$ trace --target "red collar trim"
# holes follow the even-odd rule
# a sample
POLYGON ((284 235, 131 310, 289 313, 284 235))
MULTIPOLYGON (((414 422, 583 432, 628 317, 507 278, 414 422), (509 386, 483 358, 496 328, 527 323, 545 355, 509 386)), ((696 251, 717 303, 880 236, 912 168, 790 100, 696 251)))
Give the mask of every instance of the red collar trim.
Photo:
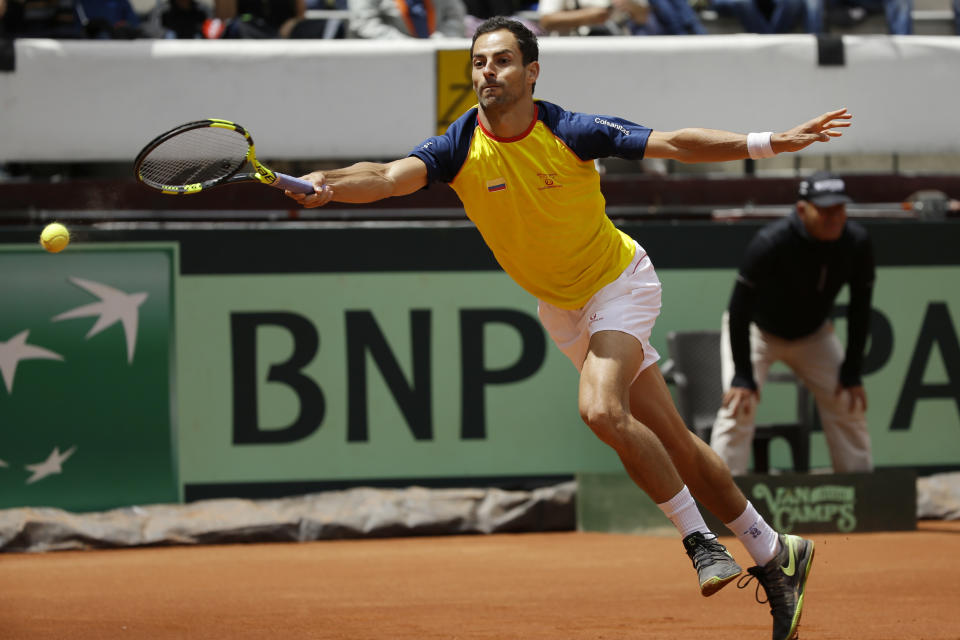
POLYGON ((477 122, 481 130, 490 138, 498 142, 516 142, 528 136, 535 126, 538 120, 538 113, 539 109, 537 104, 534 104, 535 109, 533 118, 528 128, 523 132, 517 136, 506 138, 498 137, 485 128, 478 115, 477 122))

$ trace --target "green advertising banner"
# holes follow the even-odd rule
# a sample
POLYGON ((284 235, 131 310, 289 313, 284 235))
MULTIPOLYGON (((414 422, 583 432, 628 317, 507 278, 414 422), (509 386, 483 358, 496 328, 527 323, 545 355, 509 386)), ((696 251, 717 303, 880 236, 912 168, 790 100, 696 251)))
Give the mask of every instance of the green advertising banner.
MULTIPOLYGON (((191 276, 181 278, 179 312, 181 373, 179 377, 181 478, 186 485, 398 478, 541 475, 619 470, 619 462, 582 423, 576 407, 576 371, 538 327, 534 301, 500 272, 430 273, 191 276)), ((950 309, 960 309, 960 292, 948 285, 960 278, 959 267, 881 267, 874 298, 875 334, 869 347, 865 380, 871 404, 868 415, 877 465, 948 465, 960 462, 960 376, 946 364, 955 355, 957 328, 950 309)), ((665 360, 669 356, 664 339, 669 330, 717 328, 736 273, 731 269, 663 269, 664 309, 652 341, 665 360)), ((765 419, 792 410, 793 397, 771 386, 764 393, 759 416, 765 419)), ((822 432, 813 434, 812 466, 830 465, 822 432)), ((774 442, 771 465, 790 468, 788 445, 774 442)), ((841 337, 846 336, 842 314, 836 324, 841 337)))
POLYGON ((0 245, 0 410, 0 508, 23 506, 51 506, 77 511, 96 510, 136 504, 178 501, 172 443, 171 394, 175 247, 171 246, 78 245, 60 254, 47 254, 36 246, 0 245))
POLYGON ((180 279, 178 313, 180 367, 178 379, 181 479, 186 486, 216 483, 562 474, 584 468, 599 471, 617 469, 620 461, 580 421, 576 401, 577 379, 575 367, 549 342, 536 320, 536 302, 498 271, 469 273, 327 274, 252 276, 188 276, 180 279))
MULTIPOLYGON (((549 340, 537 320, 536 301, 499 270, 474 229, 465 226, 401 227, 392 228, 240 229, 168 231, 94 232, 59 255, 44 254, 32 243, 4 245, 0 255, 0 507, 52 505, 77 510, 218 496, 269 497, 358 484, 501 484, 587 473, 622 472, 618 457, 592 434, 578 416, 576 370, 549 340)), ((960 463, 960 265, 951 265, 954 226, 874 226, 879 261, 864 379, 870 401, 868 419, 877 466, 955 469, 960 463)), ((663 280, 663 308, 652 341, 665 361, 670 330, 717 329, 735 278, 737 259, 753 231, 751 227, 648 225, 639 230, 663 280)), ((793 391, 767 386, 757 415, 764 421, 791 415, 793 391)), ((828 467, 829 456, 822 433, 813 432, 811 466, 828 467)), ((773 468, 791 468, 787 443, 773 441, 770 463, 773 468)), ((844 292, 837 304, 837 333, 845 339, 844 292)))

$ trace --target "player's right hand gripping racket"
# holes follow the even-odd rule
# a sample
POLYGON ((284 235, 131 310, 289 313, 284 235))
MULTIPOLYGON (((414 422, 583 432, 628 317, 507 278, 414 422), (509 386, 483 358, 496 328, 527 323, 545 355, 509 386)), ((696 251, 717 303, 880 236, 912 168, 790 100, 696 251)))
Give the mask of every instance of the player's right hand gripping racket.
POLYGON ((206 119, 183 124, 155 138, 142 149, 135 160, 134 171, 138 180, 147 186, 167 194, 191 194, 222 185, 243 182, 257 182, 298 193, 311 193, 315 189, 310 182, 271 170, 256 159, 253 139, 242 126, 226 120, 206 119), (254 171, 239 172, 249 161, 254 171))

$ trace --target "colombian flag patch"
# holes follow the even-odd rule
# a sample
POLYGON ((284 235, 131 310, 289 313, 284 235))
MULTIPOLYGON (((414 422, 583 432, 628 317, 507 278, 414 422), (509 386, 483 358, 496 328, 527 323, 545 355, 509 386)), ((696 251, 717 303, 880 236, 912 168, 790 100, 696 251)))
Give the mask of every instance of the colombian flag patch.
POLYGON ((506 189, 505 178, 499 177, 492 180, 488 180, 486 184, 488 192, 502 191, 506 189))

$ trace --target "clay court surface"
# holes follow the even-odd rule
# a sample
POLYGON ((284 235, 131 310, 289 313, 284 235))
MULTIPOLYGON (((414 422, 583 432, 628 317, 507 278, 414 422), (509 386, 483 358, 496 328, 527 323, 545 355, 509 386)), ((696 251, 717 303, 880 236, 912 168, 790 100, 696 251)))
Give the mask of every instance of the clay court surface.
MULTIPOLYGON (((769 608, 754 602, 754 583, 742 591, 733 586, 708 599, 698 595, 693 572, 677 538, 569 532, 565 533, 382 539, 217 546, 194 546, 0 555, 0 639, 204 638, 351 639, 591 639, 770 639, 769 608)), ((960 522, 921 522, 918 532, 813 535, 817 550, 799 635, 804 640, 960 640, 960 522)), ((725 541, 743 565, 748 557, 738 541, 726 537, 725 541)))

